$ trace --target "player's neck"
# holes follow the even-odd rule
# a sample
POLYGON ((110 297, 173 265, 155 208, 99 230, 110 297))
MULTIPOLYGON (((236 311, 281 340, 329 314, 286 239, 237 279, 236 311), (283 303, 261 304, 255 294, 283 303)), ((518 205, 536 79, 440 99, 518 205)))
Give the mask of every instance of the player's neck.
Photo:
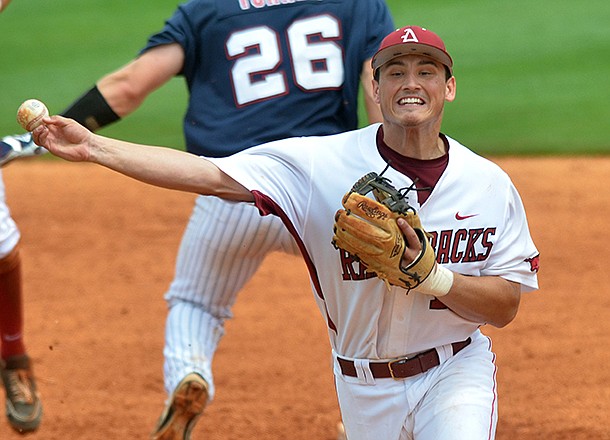
POLYGON ((444 143, 440 137, 439 132, 436 128, 428 130, 422 129, 421 127, 413 128, 406 127, 389 124, 384 124, 383 129, 384 136, 383 139, 386 145, 401 155, 417 159, 424 160, 435 159, 442 156, 446 153, 444 143))

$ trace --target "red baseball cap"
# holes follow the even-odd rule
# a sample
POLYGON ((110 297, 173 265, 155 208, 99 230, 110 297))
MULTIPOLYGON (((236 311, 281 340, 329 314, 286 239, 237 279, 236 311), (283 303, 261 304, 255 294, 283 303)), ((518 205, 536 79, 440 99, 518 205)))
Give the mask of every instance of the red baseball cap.
POLYGON ((427 56, 436 60, 449 68, 452 73, 453 60, 446 50, 445 44, 439 36, 433 32, 418 26, 407 26, 396 30, 385 37, 382 42, 379 49, 372 59, 372 68, 375 71, 384 64, 397 57, 410 54, 418 54, 427 56))

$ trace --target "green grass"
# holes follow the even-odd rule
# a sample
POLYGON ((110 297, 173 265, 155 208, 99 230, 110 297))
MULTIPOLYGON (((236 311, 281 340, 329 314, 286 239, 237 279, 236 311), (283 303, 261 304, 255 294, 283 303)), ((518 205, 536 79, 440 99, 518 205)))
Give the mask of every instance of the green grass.
MULTIPOLYGON (((458 90, 457 100, 447 106, 443 131, 483 154, 545 154, 610 153, 607 124, 610 119, 610 88, 606 83, 610 68, 610 3, 605 0, 540 0, 536 2, 521 0, 432 0, 424 1, 389 0, 397 26, 416 24, 432 29, 443 37, 454 59, 458 90)), ((25 99, 34 97, 44 100, 53 112, 60 112, 101 76, 131 60, 152 32, 160 28, 179 2, 164 0, 14 0, 0 18, 0 135, 19 132, 15 117, 16 108, 25 99)), ((183 148, 181 123, 187 97, 183 82, 176 78, 153 94, 138 111, 124 120, 103 130, 103 134, 133 141, 183 148)))
MULTIPOLYGON (((133 59, 151 34, 162 27, 177 5, 178 1, 156 0, 15 0, 0 16, 0 77, 1 81, 0 108, 0 135, 21 131, 15 120, 16 109, 22 101, 31 97, 44 100, 52 114, 61 112, 81 94, 90 88, 103 75, 118 68, 133 59)), ((126 119, 99 131, 106 135, 139 142, 183 148, 182 117, 186 109, 186 88, 182 80, 174 79, 150 96, 140 109, 126 119)))
POLYGON ((447 106, 443 130, 479 152, 497 154, 610 153, 607 124, 610 119, 610 88, 606 84, 610 71, 610 2, 603 0, 585 0, 578 2, 563 0, 512 0, 508 1, 488 0, 449 1, 445 0, 431 0, 424 2, 389 0, 397 26, 416 24, 429 28, 442 36, 454 60, 457 83, 457 99, 447 106))

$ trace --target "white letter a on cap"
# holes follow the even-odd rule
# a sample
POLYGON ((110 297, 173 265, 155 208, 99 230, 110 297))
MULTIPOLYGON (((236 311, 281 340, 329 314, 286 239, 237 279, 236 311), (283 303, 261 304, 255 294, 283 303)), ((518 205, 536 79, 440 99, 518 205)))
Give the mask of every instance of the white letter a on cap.
POLYGON ((414 42, 418 43, 419 41, 416 36, 414 32, 411 28, 406 28, 405 33, 402 37, 403 42, 405 43, 410 42, 414 42))

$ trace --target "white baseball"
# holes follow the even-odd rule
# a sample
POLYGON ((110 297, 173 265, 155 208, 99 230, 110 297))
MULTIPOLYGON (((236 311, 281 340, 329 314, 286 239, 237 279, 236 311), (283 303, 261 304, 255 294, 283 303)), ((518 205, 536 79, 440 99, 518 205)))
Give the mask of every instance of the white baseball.
POLYGON ((29 99, 22 103, 17 112, 17 121, 26 131, 31 132, 37 127, 42 124, 42 119, 49 116, 48 110, 44 103, 35 99, 29 99))

